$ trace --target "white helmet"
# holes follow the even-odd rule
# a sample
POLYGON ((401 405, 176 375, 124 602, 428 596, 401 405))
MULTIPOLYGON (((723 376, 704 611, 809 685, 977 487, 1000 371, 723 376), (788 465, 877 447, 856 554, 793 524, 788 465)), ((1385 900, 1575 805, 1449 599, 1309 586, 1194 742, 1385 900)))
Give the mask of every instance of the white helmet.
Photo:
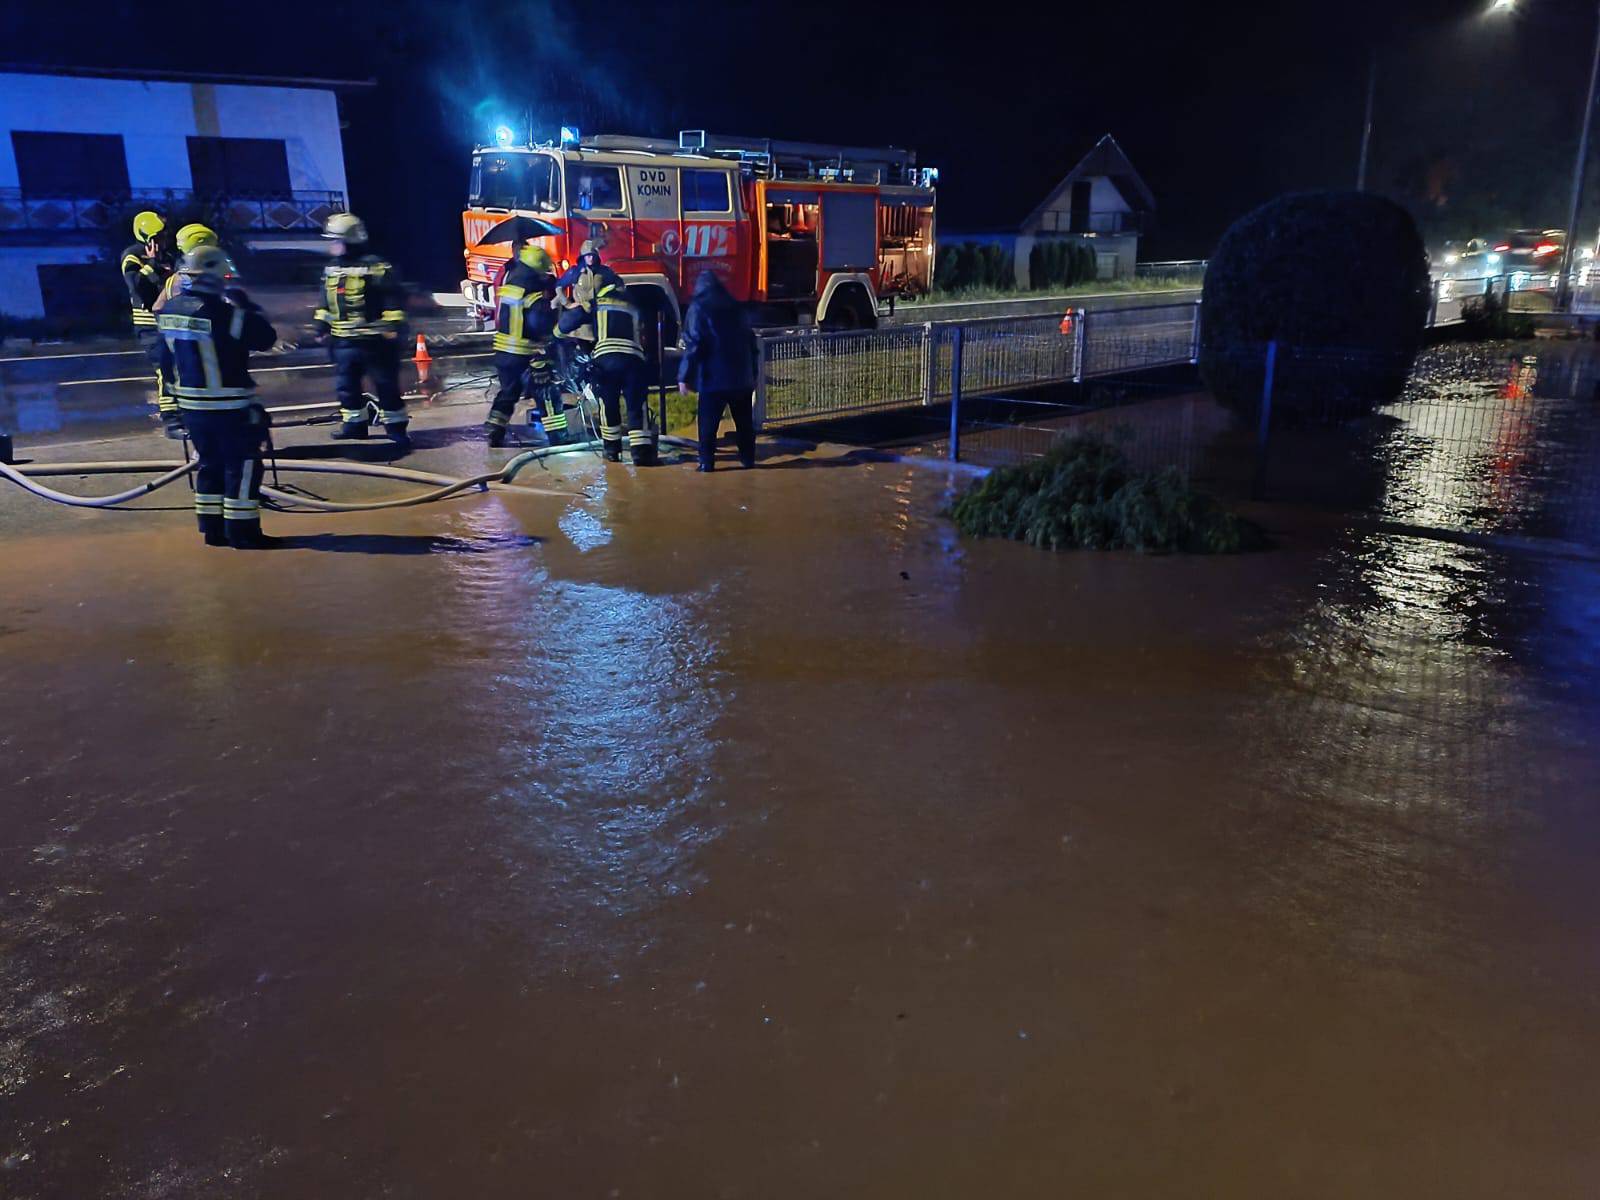
POLYGON ((322 234, 324 238, 343 241, 352 244, 364 243, 369 239, 364 222, 352 213, 341 212, 332 214, 326 221, 322 234))
POLYGON ((179 273, 184 276, 186 289, 193 292, 219 293, 229 284, 237 282, 239 275, 237 268, 230 256, 218 246, 202 246, 183 256, 178 268, 179 273))

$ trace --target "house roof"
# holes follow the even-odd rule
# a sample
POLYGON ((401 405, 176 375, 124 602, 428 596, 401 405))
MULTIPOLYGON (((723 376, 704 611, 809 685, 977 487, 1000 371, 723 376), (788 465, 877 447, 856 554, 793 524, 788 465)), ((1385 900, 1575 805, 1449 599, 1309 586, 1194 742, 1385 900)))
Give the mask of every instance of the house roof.
POLYGON ((115 69, 11 63, 0 63, 0 74, 25 74, 114 79, 149 82, 170 82, 267 86, 339 91, 360 90, 377 86, 374 80, 346 80, 315 78, 242 75, 172 71, 157 69, 115 69))
POLYGON ((1108 177, 1132 208, 1139 212, 1153 212, 1156 207, 1154 196, 1113 136, 1107 132, 1095 145, 1067 174, 1058 184, 1023 220, 1022 227, 1028 225, 1058 203, 1075 182, 1085 178, 1108 177))

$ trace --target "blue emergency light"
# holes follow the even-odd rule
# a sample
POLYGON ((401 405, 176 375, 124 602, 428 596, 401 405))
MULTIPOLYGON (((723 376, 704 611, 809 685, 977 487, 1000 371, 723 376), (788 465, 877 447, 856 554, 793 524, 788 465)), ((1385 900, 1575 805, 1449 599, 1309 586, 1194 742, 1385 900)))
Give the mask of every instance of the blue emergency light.
POLYGON ((560 129, 560 143, 562 147, 579 145, 580 137, 578 127, 562 125, 560 129))
POLYGON ((494 133, 496 144, 501 147, 509 147, 514 142, 514 133, 510 127, 502 124, 495 128, 494 133))

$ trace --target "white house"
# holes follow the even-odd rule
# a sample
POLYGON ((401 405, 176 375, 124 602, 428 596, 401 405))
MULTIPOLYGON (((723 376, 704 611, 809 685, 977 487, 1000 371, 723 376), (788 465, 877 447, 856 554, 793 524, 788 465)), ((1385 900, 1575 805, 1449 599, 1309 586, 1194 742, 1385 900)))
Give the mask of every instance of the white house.
POLYGON ((108 305, 107 272, 115 282, 114 264, 98 261, 132 211, 146 207, 164 212, 201 206, 225 227, 223 235, 256 249, 314 247, 318 228, 329 213, 348 207, 338 92, 363 85, 331 81, 147 73, 136 75, 92 70, 0 66, 0 313, 16 316, 66 316, 87 304, 108 305))

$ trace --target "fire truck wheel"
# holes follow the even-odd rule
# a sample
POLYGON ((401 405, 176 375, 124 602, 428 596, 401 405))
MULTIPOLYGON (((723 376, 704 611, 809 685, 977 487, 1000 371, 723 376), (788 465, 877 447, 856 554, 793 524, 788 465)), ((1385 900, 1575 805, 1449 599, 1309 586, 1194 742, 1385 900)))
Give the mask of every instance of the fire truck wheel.
POLYGON ((831 299, 826 316, 819 324, 822 329, 829 331, 868 329, 875 327, 876 321, 866 294, 859 286, 846 286, 840 288, 837 294, 831 299))

